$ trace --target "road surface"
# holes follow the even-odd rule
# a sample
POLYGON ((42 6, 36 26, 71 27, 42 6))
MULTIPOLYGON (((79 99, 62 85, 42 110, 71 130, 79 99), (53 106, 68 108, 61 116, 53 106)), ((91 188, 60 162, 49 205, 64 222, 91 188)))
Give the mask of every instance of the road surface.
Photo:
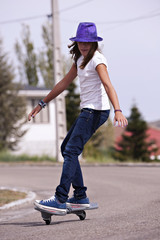
MULTIPOLYGON (((88 188, 88 196, 91 201, 98 202, 99 209, 92 211, 87 211, 87 215, 86 220, 80 221, 76 215, 57 216, 53 216, 51 225, 46 226, 41 218, 40 213, 34 210, 33 203, 27 203, 21 206, 15 207, 11 209, 0 211, 0 239, 5 240, 30 240, 34 239, 77 240, 75 239, 96 240, 102 239, 111 240, 160 240, 160 167, 122 167, 114 166, 110 167, 104 166, 83 166, 84 180, 88 188)), ((59 182, 61 171, 61 166, 48 166, 0 165, 0 182, 1 186, 15 187, 37 193, 37 199, 43 199, 48 198, 55 193, 54 191, 59 182)))

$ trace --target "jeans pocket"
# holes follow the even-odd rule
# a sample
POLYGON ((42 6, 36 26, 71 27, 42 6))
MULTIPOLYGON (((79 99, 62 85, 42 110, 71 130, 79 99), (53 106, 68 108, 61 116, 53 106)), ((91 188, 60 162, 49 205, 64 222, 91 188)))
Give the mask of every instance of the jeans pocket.
POLYGON ((89 121, 89 120, 93 114, 93 110, 87 109, 82 109, 81 112, 81 116, 83 119, 84 117, 87 122, 89 121))

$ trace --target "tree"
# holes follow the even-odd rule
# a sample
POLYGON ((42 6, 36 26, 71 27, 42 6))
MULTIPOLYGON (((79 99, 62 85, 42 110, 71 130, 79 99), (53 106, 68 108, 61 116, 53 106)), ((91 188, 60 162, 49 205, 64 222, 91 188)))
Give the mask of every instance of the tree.
POLYGON ((21 81, 24 82, 24 80, 30 85, 36 86, 40 80, 40 77, 42 77, 45 87, 50 88, 52 88, 54 84, 53 63, 53 54, 52 33, 52 25, 47 22, 47 24, 42 26, 42 37, 44 44, 43 50, 41 50, 36 54, 35 50, 34 49, 34 45, 31 39, 30 29, 28 25, 23 25, 22 28, 22 45, 17 41, 15 45, 15 49, 19 63, 19 72, 21 77, 21 81), (39 70, 41 75, 37 75, 39 70), (21 50, 24 49, 24 51, 21 50))
MULTIPOLYGON (((67 94, 65 98, 66 105, 66 109, 67 125, 67 129, 68 131, 71 127, 73 123, 78 116, 80 112, 80 95, 77 89, 77 79, 76 79, 68 86, 67 90, 67 94)), ((72 63, 71 59, 69 59, 64 56, 63 55, 62 69, 63 75, 67 75, 66 74, 69 70, 72 64, 72 63)))
POLYGON ((76 85, 75 81, 73 81, 69 86, 67 89, 68 92, 66 96, 66 107, 67 123, 67 130, 69 130, 75 120, 78 116, 80 111, 79 107, 80 101, 80 97, 79 93, 76 93, 77 86, 76 85))
POLYGON ((148 127, 146 122, 145 121, 142 117, 137 107, 134 105, 131 109, 131 114, 129 118, 128 119, 128 125, 126 129, 122 135, 122 137, 121 141, 117 143, 117 147, 114 156, 120 160, 123 161, 127 160, 129 158, 136 160, 148 161, 150 158, 151 151, 152 152, 156 150, 152 148, 152 146, 154 142, 148 142, 147 139, 148 138, 147 131, 148 127))
POLYGON ((22 136, 26 133, 20 129, 24 121, 22 123, 22 120, 26 112, 25 103, 24 99, 18 95, 19 88, 18 85, 13 82, 14 78, 13 69, 12 65, 8 63, 9 61, 6 53, 3 53, 2 39, 1 41, 0 39, 0 105, 1 103, 0 112, 0 151, 4 149, 10 149, 14 150, 21 136, 22 136))
POLYGON ((36 54, 34 50, 34 45, 30 38, 31 38, 31 36, 29 26, 25 25, 23 25, 22 34, 22 40, 24 47, 25 51, 23 54, 22 48, 23 48, 18 41, 17 41, 15 45, 15 49, 19 63, 19 70, 21 78, 21 82, 24 83, 24 78, 26 83, 26 81, 27 81, 29 85, 35 86, 38 84, 39 78, 38 80, 37 67, 37 58, 36 54))
POLYGON ((40 51, 38 59, 39 63, 39 67, 44 83, 47 88, 51 88, 53 87, 55 83, 54 80, 53 63, 53 51, 52 34, 52 24, 49 24, 47 21, 47 24, 42 26, 42 37, 45 45, 43 51, 40 51))

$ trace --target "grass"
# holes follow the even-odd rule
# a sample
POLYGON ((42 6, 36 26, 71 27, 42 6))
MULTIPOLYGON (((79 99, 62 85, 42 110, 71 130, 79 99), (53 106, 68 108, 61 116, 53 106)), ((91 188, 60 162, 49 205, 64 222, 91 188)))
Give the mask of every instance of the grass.
POLYGON ((30 156, 25 154, 19 155, 14 155, 6 151, 2 151, 1 153, 0 151, 0 162, 12 163, 17 162, 17 163, 30 162, 36 162, 34 163, 43 162, 56 162, 56 159, 48 156, 47 155, 39 156, 30 156))
POLYGON ((111 153, 110 155, 107 151, 97 151, 94 149, 90 149, 89 151, 84 157, 87 163, 115 163, 120 162, 111 157, 111 153))
MULTIPOLYGON (((38 156, 30 156, 25 154, 21 155, 14 155, 6 151, 2 151, 1 153, 0 151, 0 163, 56 163, 56 159, 52 157, 46 156, 48 155, 38 156)), ((138 163, 138 162, 142 163, 143 161, 140 160, 140 159, 136 161, 133 159, 128 158, 126 161, 122 161, 114 159, 109 152, 105 151, 95 151, 95 149, 90 149, 92 150, 88 152, 82 157, 84 158, 86 163, 124 163, 129 162, 134 163, 138 163)), ((160 163, 160 160, 150 160, 149 163, 160 163)))
POLYGON ((0 190, 0 207, 13 201, 20 200, 20 199, 24 199, 26 197, 26 193, 17 191, 8 190, 4 189, 6 190, 0 190))
POLYGON ((117 161, 114 159, 110 157, 103 156, 95 157, 89 156, 85 158, 87 163, 116 163, 120 161, 117 161))
POLYGON ((84 157, 84 158, 86 161, 86 163, 104 163, 109 164, 111 163, 116 164, 122 163, 120 164, 131 163, 149 163, 160 163, 160 160, 152 160, 144 161, 141 159, 136 159, 138 160, 129 157, 125 160, 123 161, 119 159, 119 160, 112 157, 112 152, 104 150, 99 150, 93 149, 91 148, 87 153, 84 157))

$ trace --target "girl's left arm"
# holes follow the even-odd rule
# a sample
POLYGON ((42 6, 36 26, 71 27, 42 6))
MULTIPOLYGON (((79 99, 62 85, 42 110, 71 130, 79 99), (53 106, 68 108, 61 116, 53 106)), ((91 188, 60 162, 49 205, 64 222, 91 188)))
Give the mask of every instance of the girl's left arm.
MULTIPOLYGON (((114 108, 114 110, 120 110, 120 106, 117 94, 110 80, 109 75, 107 69, 107 67, 103 64, 99 64, 96 68, 96 69, 101 80, 103 84, 107 94, 114 108)), ((114 121, 114 125, 116 124, 116 120, 118 122, 118 126, 124 127, 125 126, 129 123, 128 122, 127 120, 122 113, 123 112, 117 111, 115 111, 114 121)))

